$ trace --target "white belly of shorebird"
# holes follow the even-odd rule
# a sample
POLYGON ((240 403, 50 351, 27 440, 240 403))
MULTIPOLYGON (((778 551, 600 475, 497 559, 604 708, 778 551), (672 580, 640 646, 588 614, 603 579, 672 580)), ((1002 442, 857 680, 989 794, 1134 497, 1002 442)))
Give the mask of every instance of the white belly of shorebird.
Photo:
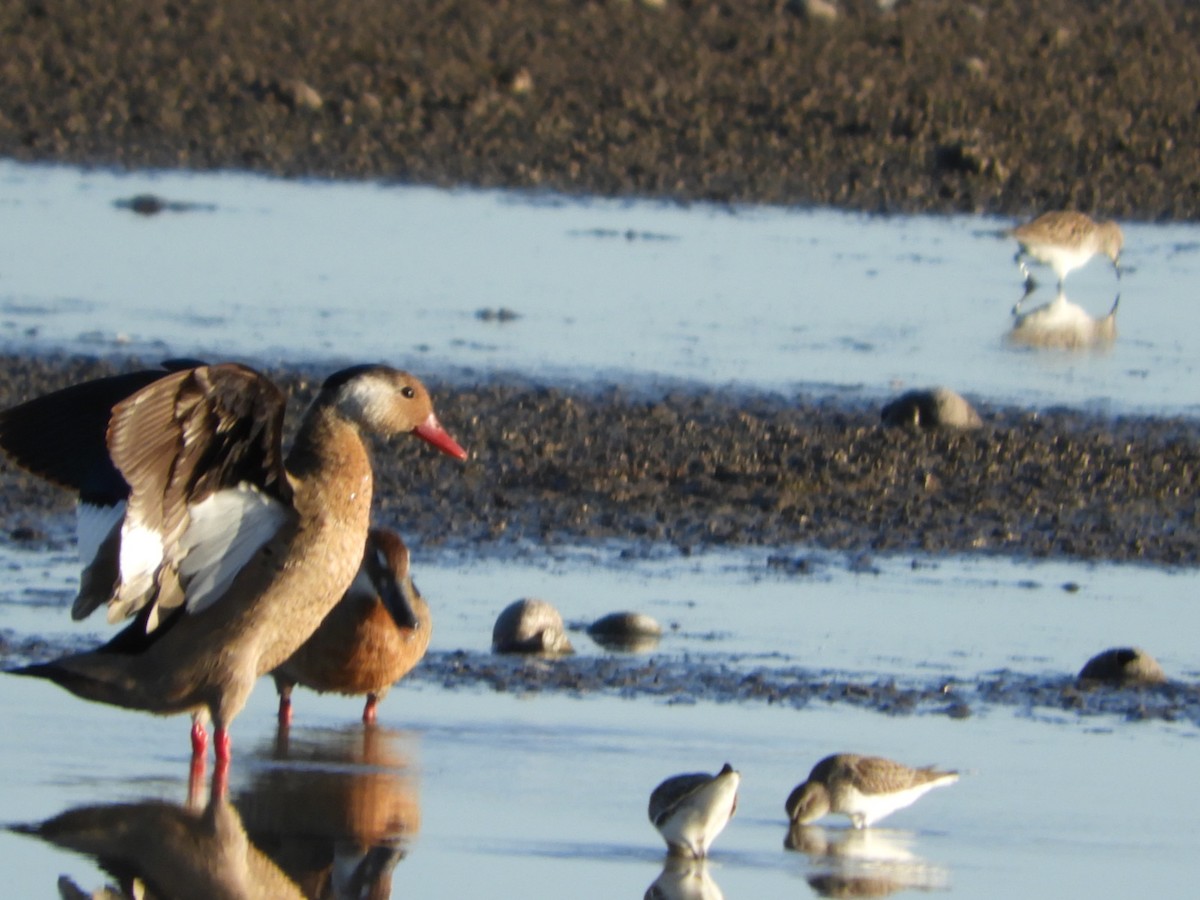
POLYGON ((687 799, 661 827, 661 833, 669 844, 685 847, 695 856, 704 856, 717 836, 726 826, 730 818, 740 779, 735 778, 719 779, 687 799))
POLYGON ((1094 254, 1094 250, 1089 247, 1069 247, 1042 244, 1027 246, 1027 253, 1040 262, 1051 267, 1060 277, 1064 276, 1069 272, 1079 268, 1086 264, 1094 254))
POLYGON ((950 784, 957 780, 953 775, 904 790, 883 794, 865 794, 853 788, 847 791, 844 813, 856 820, 856 827, 867 827, 893 813, 910 805, 933 788, 950 784))

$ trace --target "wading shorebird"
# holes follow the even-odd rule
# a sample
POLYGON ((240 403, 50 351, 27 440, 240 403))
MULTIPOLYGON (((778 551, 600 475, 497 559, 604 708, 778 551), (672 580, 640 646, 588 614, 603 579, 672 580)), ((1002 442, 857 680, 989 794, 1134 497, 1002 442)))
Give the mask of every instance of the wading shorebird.
POLYGON ((1027 258, 1050 266, 1056 274, 1060 292, 1068 273, 1083 266, 1098 252, 1109 258, 1119 280, 1121 274, 1119 256, 1123 246, 1123 234, 1117 223, 1110 220, 1097 222, 1085 214, 1073 211, 1056 211, 1046 213, 1007 232, 1020 246, 1014 258, 1023 276, 1027 294, 1034 289, 1035 282, 1026 264, 1027 258))
POLYGON ((671 855, 698 859, 705 857, 716 836, 724 829, 736 810, 740 774, 727 762, 717 774, 695 773, 677 775, 667 779, 657 786, 651 794, 648 811, 650 820, 662 835, 668 846, 671 855))
POLYGON ((281 444, 285 397, 267 378, 243 365, 223 364, 94 381, 55 392, 0 413, 0 444, 20 466, 79 493, 82 505, 101 497, 115 501, 106 514, 81 509, 81 547, 86 565, 72 615, 79 618, 106 604, 110 621, 135 620, 101 648, 12 671, 49 679, 83 698, 155 714, 192 714, 192 774, 202 776, 208 738, 205 721, 214 726, 214 788, 224 785, 230 758, 229 725, 244 705, 258 677, 280 666, 316 629, 355 579, 367 540, 374 477, 364 435, 414 434, 448 455, 464 460, 466 453, 440 425, 425 386, 412 375, 383 365, 355 366, 329 376, 305 415, 285 461, 281 444))
POLYGON ((362 719, 368 725, 377 721, 377 707, 392 685, 409 673, 426 654, 432 631, 430 609, 411 579, 409 551, 399 536, 389 529, 372 528, 369 534, 361 565, 349 589, 304 644, 272 674, 280 699, 278 717, 281 726, 289 726, 292 716, 291 694, 297 684, 316 691, 366 696, 362 719))
POLYGON ((815 765, 807 780, 795 788, 786 800, 785 809, 792 823, 801 825, 808 824, 830 813, 842 814, 850 818, 855 829, 867 827, 896 811, 910 805, 929 790, 957 782, 958 772, 937 770, 933 767, 912 768, 885 758, 846 753, 827 756, 815 765))

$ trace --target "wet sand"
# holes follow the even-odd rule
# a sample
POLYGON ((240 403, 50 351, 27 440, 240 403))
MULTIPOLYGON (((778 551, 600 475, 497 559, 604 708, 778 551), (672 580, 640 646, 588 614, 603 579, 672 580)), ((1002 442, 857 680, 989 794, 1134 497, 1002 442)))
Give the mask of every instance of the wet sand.
POLYGON ((1148 220, 1196 218, 1200 209, 1200 132, 1193 89, 1200 66, 1200 8, 1151 0, 962 3, 958 0, 837 0, 835 18, 813 15, 806 0, 777 0, 762 4, 666 2, 496 2, 408 3, 305 0, 279 5, 220 1, 188 3, 41 1, 10 5, 2 17, 7 41, 0 92, 0 154, 18 159, 139 168, 241 169, 292 176, 375 178, 442 185, 512 186, 582 193, 840 206, 871 211, 980 211, 1017 216, 1058 206, 1148 220))

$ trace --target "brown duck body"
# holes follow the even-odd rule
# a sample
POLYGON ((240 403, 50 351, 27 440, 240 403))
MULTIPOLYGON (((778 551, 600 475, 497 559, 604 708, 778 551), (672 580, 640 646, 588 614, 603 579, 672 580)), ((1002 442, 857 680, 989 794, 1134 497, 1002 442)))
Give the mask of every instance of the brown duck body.
POLYGON ((390 530, 376 528, 370 531, 363 560, 353 583, 308 639, 292 656, 272 673, 281 698, 280 719, 286 724, 290 719, 290 694, 297 684, 319 692, 334 692, 349 695, 367 695, 363 721, 374 722, 376 702, 384 697, 391 686, 410 672, 425 655, 432 633, 431 609, 412 583, 408 551, 400 537, 390 530))
POLYGON ((288 461, 295 516, 241 569, 224 599, 193 615, 181 615, 137 653, 119 652, 127 635, 98 650, 65 657, 52 664, 59 672, 52 679, 85 698, 159 714, 206 711, 217 729, 225 729, 243 707, 257 679, 285 661, 320 624, 353 579, 367 534, 372 493, 371 465, 362 440, 353 426, 322 413, 302 432, 288 461))
MULTIPOLYGON (((279 448, 284 400, 276 388, 253 370, 229 365, 194 367, 160 377, 113 407, 104 444, 127 489, 125 510, 87 568, 76 612, 85 615, 108 597, 109 617, 137 616, 134 622, 102 648, 16 671, 50 679, 85 698, 159 714, 194 713, 193 747, 198 758, 206 740, 200 723, 209 716, 216 727, 218 759, 228 761, 228 725, 244 705, 258 677, 283 664, 318 627, 353 582, 366 544, 372 495, 372 469, 362 433, 414 433, 450 455, 463 458, 465 453, 438 424, 426 390, 415 377, 384 366, 354 367, 330 376, 303 420, 285 465, 279 448), (99 594, 97 573, 111 573, 110 584, 99 594)), ((20 444, 19 461, 38 472, 31 434, 38 422, 60 418, 80 395, 66 390, 61 411, 53 395, 0 414, 0 443, 8 449, 20 444)), ((55 480, 84 492, 87 476, 71 469, 69 459, 55 470, 55 480)))

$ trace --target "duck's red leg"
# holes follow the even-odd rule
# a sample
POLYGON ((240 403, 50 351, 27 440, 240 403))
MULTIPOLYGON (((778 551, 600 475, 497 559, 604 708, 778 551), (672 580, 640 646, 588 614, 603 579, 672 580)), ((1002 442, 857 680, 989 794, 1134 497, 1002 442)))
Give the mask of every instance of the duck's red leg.
POLYGON ((198 717, 194 717, 191 732, 191 739, 193 754, 193 762, 197 759, 203 760, 207 750, 208 740, 208 736, 203 723, 198 717))
POLYGON ((212 786, 212 795, 216 797, 225 796, 228 782, 228 775, 231 758, 231 740, 227 729, 219 727, 214 730, 214 751, 215 759, 212 786))
POLYGON ((281 693, 279 698, 278 717, 278 723, 280 727, 285 728, 291 727, 292 719, 292 704, 289 695, 281 693))
POLYGON ((189 770, 188 793, 188 801, 190 808, 199 809, 203 806, 203 790, 205 778, 206 756, 208 737, 203 723, 199 717, 194 717, 191 732, 192 756, 189 770))
POLYGON ((368 693, 362 717, 363 724, 372 725, 376 724, 377 718, 377 711, 378 697, 373 693, 368 693))

